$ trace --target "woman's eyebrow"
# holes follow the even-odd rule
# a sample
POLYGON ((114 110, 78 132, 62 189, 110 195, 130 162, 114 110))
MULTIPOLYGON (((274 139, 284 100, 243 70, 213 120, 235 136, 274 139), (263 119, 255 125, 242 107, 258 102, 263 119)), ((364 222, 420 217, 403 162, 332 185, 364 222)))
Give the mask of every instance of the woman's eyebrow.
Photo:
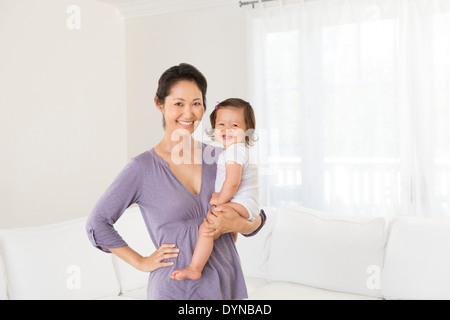
MULTIPOLYGON (((173 98, 173 100, 180 100, 185 101, 185 99, 181 98, 173 98)), ((191 101, 202 100, 200 98, 196 98, 191 101)))

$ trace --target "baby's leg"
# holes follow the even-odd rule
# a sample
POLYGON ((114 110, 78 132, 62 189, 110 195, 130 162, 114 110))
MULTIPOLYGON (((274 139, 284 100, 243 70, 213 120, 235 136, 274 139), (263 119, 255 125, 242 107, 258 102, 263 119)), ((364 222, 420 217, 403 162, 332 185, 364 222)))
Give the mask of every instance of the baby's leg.
POLYGON ((230 202, 225 205, 229 205, 232 208, 241 216, 246 219, 248 219, 250 216, 246 208, 242 205, 238 203, 232 202, 230 202))
POLYGON ((197 280, 201 277, 201 273, 209 258, 213 249, 214 241, 214 237, 203 234, 210 231, 205 225, 205 223, 202 223, 199 228, 199 233, 198 238, 194 252, 192 258, 190 265, 186 268, 181 270, 177 270, 172 273, 171 277, 172 279, 183 280, 188 278, 193 280, 197 280))
MULTIPOLYGON (((240 216, 246 219, 250 218, 249 217, 249 214, 246 208, 242 205, 238 203, 230 202, 226 204, 228 205, 234 209, 240 216)), ((234 242, 237 242, 238 233, 233 232, 232 235, 234 242)))

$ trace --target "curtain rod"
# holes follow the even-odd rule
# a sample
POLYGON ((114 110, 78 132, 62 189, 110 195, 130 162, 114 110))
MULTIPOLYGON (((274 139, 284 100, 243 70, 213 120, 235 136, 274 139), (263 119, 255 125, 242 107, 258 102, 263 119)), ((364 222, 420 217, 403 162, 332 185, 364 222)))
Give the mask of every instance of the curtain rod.
POLYGON ((255 8, 255 4, 262 2, 279 1, 277 0, 255 0, 251 1, 239 1, 239 5, 240 7, 248 5, 252 5, 252 8, 255 8))

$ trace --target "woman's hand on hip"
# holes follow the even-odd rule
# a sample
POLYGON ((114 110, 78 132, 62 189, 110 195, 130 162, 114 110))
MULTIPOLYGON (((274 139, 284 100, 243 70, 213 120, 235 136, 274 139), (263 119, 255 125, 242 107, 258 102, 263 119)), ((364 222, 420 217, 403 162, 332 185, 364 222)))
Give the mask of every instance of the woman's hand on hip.
POLYGON ((174 258, 178 257, 178 253, 180 250, 176 248, 174 244, 162 244, 153 254, 147 257, 142 257, 140 262, 136 268, 144 272, 151 272, 162 267, 172 266, 175 263, 170 261, 168 262, 163 262, 163 260, 174 258))

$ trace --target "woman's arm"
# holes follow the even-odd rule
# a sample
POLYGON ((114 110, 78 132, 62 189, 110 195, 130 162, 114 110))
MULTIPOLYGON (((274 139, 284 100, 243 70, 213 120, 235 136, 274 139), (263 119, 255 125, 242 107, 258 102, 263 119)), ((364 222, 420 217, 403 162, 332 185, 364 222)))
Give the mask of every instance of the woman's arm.
POLYGON ((168 262, 163 260, 177 257, 179 251, 174 244, 164 244, 148 257, 144 257, 129 247, 116 230, 114 224, 131 204, 138 203, 141 189, 141 184, 143 173, 138 162, 134 157, 119 174, 97 202, 92 211, 87 221, 86 226, 89 238, 94 246, 103 251, 112 253, 135 268, 145 272, 150 272, 162 267, 172 266, 174 262, 168 262))
POLYGON ((139 203, 143 173, 137 159, 133 158, 117 176, 111 184, 96 202, 86 222, 86 229, 89 239, 96 248, 106 252, 110 252, 109 248, 119 248, 128 245, 113 226, 119 219, 128 207, 135 203, 139 203))
POLYGON ((247 220, 242 218, 237 212, 230 207, 226 205, 221 205, 216 207, 215 207, 208 212, 205 222, 207 227, 212 230, 209 235, 215 237, 217 237, 224 233, 237 232, 247 236, 254 234, 257 231, 264 225, 266 217, 263 211, 257 218, 252 221, 247 220))

